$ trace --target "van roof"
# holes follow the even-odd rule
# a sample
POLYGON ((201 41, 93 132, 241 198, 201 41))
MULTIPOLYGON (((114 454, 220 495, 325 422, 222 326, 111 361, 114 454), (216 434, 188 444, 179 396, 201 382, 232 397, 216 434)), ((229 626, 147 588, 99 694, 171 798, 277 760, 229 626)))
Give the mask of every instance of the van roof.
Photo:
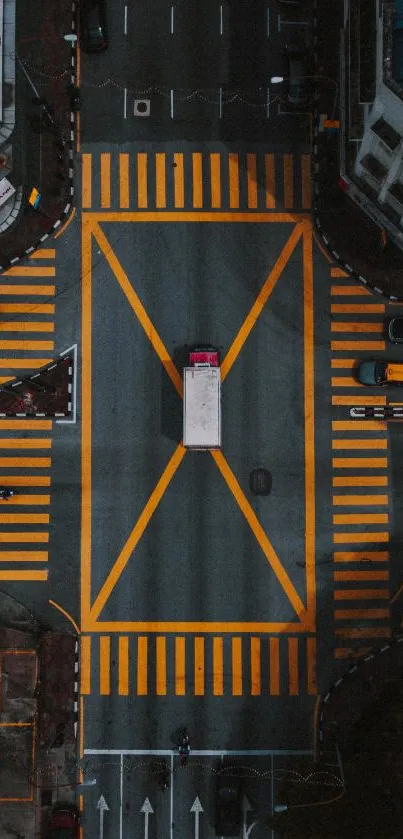
POLYGON ((386 370, 386 375, 387 381, 403 382, 403 363, 398 363, 394 362, 392 363, 388 363, 386 370))

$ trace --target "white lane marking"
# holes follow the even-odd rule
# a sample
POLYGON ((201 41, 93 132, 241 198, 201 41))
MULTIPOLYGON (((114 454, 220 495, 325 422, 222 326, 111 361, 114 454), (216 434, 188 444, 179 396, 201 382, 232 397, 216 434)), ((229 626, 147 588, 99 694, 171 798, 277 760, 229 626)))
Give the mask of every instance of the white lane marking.
POLYGON ((148 839, 149 833, 149 816, 155 812, 147 796, 143 804, 140 812, 144 814, 144 839, 148 839))
POLYGON ((123 839, 123 767, 124 757, 122 753, 120 763, 120 839, 123 839))
MULTIPOLYGON (((196 750, 192 749, 191 754, 194 756, 209 756, 214 757, 237 756, 313 756, 313 749, 295 749, 241 750, 196 750)), ((109 749, 111 748, 100 749, 84 748, 84 755, 113 755, 148 756, 167 756, 172 757, 178 755, 178 750, 166 749, 109 749)))
POLYGON ((73 390, 72 394, 73 414, 72 419, 60 419, 56 420, 57 423, 72 424, 76 424, 77 398, 77 344, 75 344, 70 347, 64 351, 59 354, 62 356, 68 355, 73 352, 74 361, 73 374, 73 390))
POLYGON ((170 22, 171 20, 170 27, 170 31, 172 35, 174 32, 174 6, 171 6, 171 11, 170 22))
POLYGON ((267 8, 267 37, 270 37, 270 10, 271 9, 267 8))
POLYGON ((170 96, 171 102, 171 119, 175 118, 174 117, 174 92, 172 88, 171 91, 171 98, 170 96))
POLYGON ((223 7, 221 3, 220 6, 220 35, 223 35, 223 7))
POLYGON ((173 839, 174 817, 173 819, 173 793, 174 771, 174 754, 172 751, 171 758, 171 773, 170 796, 170 839, 173 839))
POLYGON ((99 819, 100 817, 99 826, 99 839, 103 839, 104 825, 104 815, 105 811, 109 811, 109 808, 105 799, 103 795, 101 795, 98 801, 96 806, 99 811, 99 819))
POLYGON ((127 21, 128 9, 127 5, 125 5, 124 14, 124 34, 127 35, 127 21))
POLYGON ((267 88, 266 108, 266 115, 268 119, 270 116, 270 88, 267 88))
POLYGON ((124 88, 124 119, 128 118, 127 117, 127 90, 128 89, 124 88))
POLYGON ((199 823, 200 813, 204 812, 199 798, 196 797, 190 809, 190 812, 193 813, 195 818, 194 823, 195 830, 194 831, 194 835, 195 839, 199 839, 199 823))

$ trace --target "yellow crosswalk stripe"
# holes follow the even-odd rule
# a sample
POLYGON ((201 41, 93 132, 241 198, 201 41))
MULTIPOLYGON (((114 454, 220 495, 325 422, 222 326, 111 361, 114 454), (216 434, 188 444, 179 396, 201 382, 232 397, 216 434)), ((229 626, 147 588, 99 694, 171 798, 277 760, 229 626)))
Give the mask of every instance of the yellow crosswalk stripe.
POLYGON ((390 595, 389 588, 380 589, 370 588, 364 589, 339 589, 334 592, 334 600, 354 600, 389 599, 390 595))
POLYGON ((213 696, 223 696, 223 641, 222 637, 213 637, 213 696))
MULTIPOLYGON (((16 513, 0 513, 0 524, 20 524, 24 523, 29 524, 49 524, 50 517, 49 514, 38 514, 16 513)), ((6 504, 8 502, 3 502, 6 504)))
POLYGON ((362 352, 385 351, 385 341, 360 341, 331 341, 331 351, 347 351, 362 352))
POLYGON ((36 562, 48 562, 48 551, 0 551, 0 562, 19 562, 23 561, 36 562))
POLYGON ((156 206, 158 210, 166 207, 166 157, 164 153, 157 153, 155 158, 156 170, 156 206))
POLYGON ((121 209, 129 209, 130 205, 130 186, 129 163, 129 154, 125 153, 120 153, 119 158, 119 205, 121 209))
POLYGON ((166 640, 165 636, 160 636, 156 638, 156 658, 157 666, 156 689, 157 695, 166 695, 167 689, 166 653, 166 640))
POLYGON ((334 609, 334 616, 335 620, 358 619, 384 619, 389 617, 390 613, 390 609, 372 609, 369 608, 365 609, 334 609))
POLYGON ((266 209, 273 209, 276 207, 275 192, 275 158, 274 154, 267 153, 269 154, 265 154, 265 187, 266 209))
POLYGON ((221 206, 221 156, 217 153, 210 153, 210 167, 211 189, 211 209, 219 209, 221 206))
POLYGON ((147 209, 148 203, 147 169, 147 153, 142 152, 137 154, 137 183, 138 205, 139 209, 147 209))
POLYGON ((137 694, 140 696, 147 695, 148 691, 147 669, 148 659, 148 640, 147 636, 141 636, 138 638, 137 657, 137 694))
POLYGON ((299 691, 299 681, 298 658, 298 638, 289 638, 288 641, 289 669, 289 695, 298 695, 299 691))
POLYGON ((382 333, 384 330, 383 324, 378 322, 336 321, 331 321, 331 332, 350 333, 361 333, 365 332, 372 333, 382 333))
POLYGON ((250 658, 251 664, 251 695, 255 696, 261 694, 261 643, 260 638, 252 637, 251 640, 251 654, 250 658))
POLYGON ((353 468, 357 469, 376 468, 380 468, 387 469, 388 459, 383 457, 371 458, 361 458, 347 457, 345 458, 333 458, 332 463, 333 468, 353 468))
POLYGON ((7 340, 1 341, 0 339, 0 350, 6 351, 7 350, 36 351, 42 351, 46 350, 50 351, 54 351, 54 341, 26 340, 7 340))
MULTIPOLYGON (((44 266, 22 265, 15 265, 1 273, 4 276, 11 276, 18 277, 22 276, 31 277, 55 277, 55 266, 44 266)), ((0 287, 7 289, 8 286, 0 287)), ((30 289, 30 286, 26 287, 30 289)))
POLYGON ((35 251, 29 255, 29 259, 55 259, 56 255, 56 249, 52 248, 39 248, 35 251))
POLYGON ((195 151, 192 155, 192 176, 193 198, 193 207, 200 210, 203 206, 203 179, 202 158, 202 154, 195 151))
POLYGON ((334 576, 335 580, 339 582, 360 581, 389 581, 389 571, 335 571, 334 576))
POLYGON ((333 487, 364 486, 378 486, 386 487, 388 484, 388 476, 370 475, 364 475, 362 476, 353 476, 333 477, 332 482, 333 487))
POLYGON ((110 636, 100 636, 100 660, 99 664, 100 684, 100 695, 110 695, 110 636))
POLYGON ((22 296, 55 296, 55 285, 33 285, 11 284, 9 285, 0 285, 0 295, 5 296, 21 295, 22 296))
POLYGON ((194 672, 195 694, 196 696, 200 696, 204 695, 205 689, 205 638, 199 636, 194 639, 194 672))
POLYGON ((367 395, 363 396, 349 396, 332 396, 332 405, 358 406, 363 405, 367 406, 380 405, 386 405, 386 396, 371 396, 367 395))
POLYGON ((332 442, 332 450, 375 449, 387 449, 388 445, 387 437, 383 438, 377 438, 333 439, 332 442))
POLYGON ((333 495, 333 506, 383 506, 388 504, 388 495, 384 494, 374 495, 333 495))
POLYGON ((49 542, 49 533, 43 532, 25 532, 7 531, 0 533, 0 543, 23 543, 36 542, 45 543, 49 542))
POLYGON ((13 448, 17 449, 26 448, 40 448, 47 449, 51 448, 52 442, 51 438, 0 438, 0 448, 13 448))
MULTIPOLYGON (((372 297, 371 293, 366 287, 362 285, 357 284, 355 285, 331 285, 331 296, 366 296, 372 297)), ((346 276, 342 272, 341 276, 346 276)))
POLYGON ((387 524, 389 520, 388 514, 384 513, 383 514, 367 513, 361 513, 357 514, 349 513, 344 514, 337 514, 333 515, 333 525, 349 525, 369 523, 370 524, 387 524))
POLYGON ((339 421, 332 421, 332 430, 335 431, 386 431, 387 429, 387 422, 380 420, 363 420, 365 421, 353 420, 339 421))
POLYGON ((258 206, 257 177, 257 167, 256 154, 247 154, 247 204, 249 209, 256 209, 258 206))
POLYGON ((367 303, 357 304, 339 304, 333 303, 331 306, 331 314, 358 314, 362 313, 366 315, 370 314, 383 313, 385 312, 385 306, 382 304, 371 304, 367 303))
POLYGON ((333 556, 335 562, 359 562, 362 560, 372 560, 377 562, 388 561, 389 559, 389 551, 363 551, 335 552, 333 556))
POLYGON ((104 210, 110 208, 111 204, 111 157, 110 153, 101 153, 100 158, 100 162, 101 170, 100 168, 101 180, 101 206, 104 210))
POLYGON ((240 696, 243 694, 242 665, 242 640, 239 636, 232 638, 232 694, 235 696, 240 696))
POLYGON ((332 387, 353 388, 361 389, 365 386, 358 382, 352 377, 344 376, 342 377, 331 377, 331 383, 332 387))
POLYGON ((119 660, 118 658, 119 665, 118 669, 119 677, 119 686, 118 691, 119 695, 124 696, 129 695, 129 640, 127 636, 119 636, 119 660))
POLYGON ((0 314, 9 313, 24 313, 47 314, 54 314, 55 310, 55 304, 45 304, 34 302, 28 303, 0 303, 0 314))
POLYGON ((34 321, 0 321, 0 331, 17 332, 54 332, 54 322, 34 321))
POLYGON ((364 638, 389 638, 391 635, 391 629, 388 627, 371 627, 363 626, 356 629, 351 629, 335 627, 335 633, 339 638, 356 639, 362 640, 364 638))
POLYGON ((185 649, 185 638, 180 636, 175 638, 175 695, 185 695, 186 689, 186 672, 185 649))
POLYGON ((6 571, 0 570, 0 581, 29 582, 46 582, 48 578, 48 570, 41 571, 29 570, 19 571, 15 570, 11 571, 6 571))
POLYGON ((184 197, 184 155, 178 153, 174 155, 174 200, 175 208, 179 209, 183 209, 185 204, 184 197))
POLYGON ((347 533, 333 533, 333 544, 368 543, 389 542, 389 532, 349 532, 347 533))
POLYGON ((239 158, 237 153, 229 153, 229 203, 230 209, 239 209, 240 204, 239 183, 239 158))

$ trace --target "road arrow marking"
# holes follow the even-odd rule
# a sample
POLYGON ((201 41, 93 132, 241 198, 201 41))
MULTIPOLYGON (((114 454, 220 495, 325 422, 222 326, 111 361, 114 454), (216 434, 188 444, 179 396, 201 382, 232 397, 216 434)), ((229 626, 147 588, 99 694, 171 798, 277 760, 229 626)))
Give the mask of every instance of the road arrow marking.
POLYGON ((154 813, 153 809, 149 800, 147 796, 143 804, 140 812, 145 814, 144 825, 144 839, 148 839, 149 829, 149 816, 154 813))
POLYGON ((105 812, 110 810, 103 795, 101 795, 97 803, 97 808, 100 812, 99 835, 99 839, 103 839, 104 815, 105 812))
POLYGON ((196 797, 191 808, 190 807, 190 812, 193 812, 195 815, 195 831, 194 833, 195 839, 199 839, 199 823, 200 813, 204 812, 200 801, 198 797, 196 797))
POLYGON ((249 827, 247 827, 247 817, 249 811, 253 810, 246 796, 244 796, 242 801, 243 821, 243 839, 248 839, 253 829, 257 823, 256 821, 253 821, 249 827))

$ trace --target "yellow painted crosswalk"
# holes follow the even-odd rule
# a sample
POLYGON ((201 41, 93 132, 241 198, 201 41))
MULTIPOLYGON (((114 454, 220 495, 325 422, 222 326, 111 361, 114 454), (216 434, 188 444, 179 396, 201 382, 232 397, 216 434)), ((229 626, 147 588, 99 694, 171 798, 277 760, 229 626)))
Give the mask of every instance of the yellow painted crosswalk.
POLYGON ((309 211, 311 207, 311 155, 216 152, 183 152, 169 153, 162 151, 153 153, 101 153, 98 157, 89 153, 82 154, 82 206, 84 210, 174 210, 274 210, 279 208, 298 211, 309 211))
MULTIPOLYGON (((0 581, 47 581, 47 576, 51 492, 52 419, 9 418, 2 416, 0 420, 0 486, 17 488, 18 494, 6 501, 0 499, 0 581)), ((2 274, 0 288, 0 385, 19 376, 27 375, 47 364, 54 358, 54 343, 53 339, 55 306, 53 300, 55 296, 55 250, 51 248, 39 249, 32 254, 27 264, 13 266, 2 274)))
POLYGON ((334 603, 335 658, 342 660, 364 654, 371 646, 390 636, 389 554, 388 550, 389 536, 388 448, 387 425, 385 421, 349 419, 350 406, 386 405, 386 396, 381 389, 366 389, 355 380, 354 370, 360 358, 368 357, 368 353, 385 351, 384 330, 385 304, 377 302, 364 286, 354 283, 341 268, 333 268, 331 272, 331 292, 333 320, 331 324, 331 379, 333 412, 332 431, 332 444, 334 603), (343 340, 333 340, 335 333, 343 333, 343 340))
POLYGON ((302 693, 316 695, 316 639, 312 637, 272 637, 248 636, 139 635, 81 636, 81 694, 156 696, 176 695, 213 696, 297 696, 302 693))

